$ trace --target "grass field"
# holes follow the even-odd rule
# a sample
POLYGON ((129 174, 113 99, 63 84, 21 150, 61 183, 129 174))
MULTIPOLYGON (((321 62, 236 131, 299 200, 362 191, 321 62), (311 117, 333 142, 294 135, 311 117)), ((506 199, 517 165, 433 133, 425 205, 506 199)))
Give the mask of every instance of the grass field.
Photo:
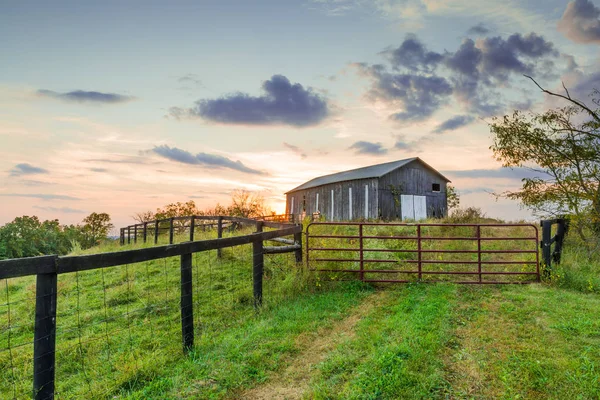
MULTIPOLYGON (((226 250, 220 261, 214 251, 193 256, 196 344, 190 356, 182 355, 179 313, 179 259, 169 259, 59 276, 57 379, 57 398, 175 399, 179 398, 236 399, 309 398, 320 399, 477 398, 589 399, 600 398, 600 317, 600 261, 568 245, 564 260, 549 282, 529 285, 482 286, 414 283, 390 287, 316 279, 292 261, 293 255, 266 256, 264 306, 258 314, 252 307, 251 276, 251 245, 226 250)), ((2 282, 0 316, 0 398, 27 398, 31 393, 34 286, 33 278, 20 278, 2 282)), ((101 250, 115 250, 114 245, 106 245, 101 250)))

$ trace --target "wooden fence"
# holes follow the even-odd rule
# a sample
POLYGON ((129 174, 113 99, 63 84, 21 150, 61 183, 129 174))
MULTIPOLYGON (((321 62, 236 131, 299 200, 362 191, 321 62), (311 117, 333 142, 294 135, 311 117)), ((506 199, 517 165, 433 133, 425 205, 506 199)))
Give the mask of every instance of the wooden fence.
MULTIPOLYGON (((194 343, 192 295, 192 254, 212 250, 217 250, 251 243, 253 247, 253 295, 255 307, 261 307, 263 295, 263 280, 264 254, 283 252, 296 252, 296 258, 301 260, 301 242, 302 226, 296 225, 223 216, 217 216, 217 221, 230 221, 256 225, 256 233, 240 236, 179 243, 124 251, 78 256, 47 256, 6 260, 0 261, 0 280, 26 276, 36 275, 36 291, 33 366, 33 398, 38 399, 54 399, 55 385, 56 318, 58 291, 57 283, 59 274, 63 274, 124 265, 176 256, 180 256, 181 284, 180 302, 182 343, 185 354, 191 349, 194 343), (264 247, 262 242, 293 235, 295 239, 292 245, 284 246, 278 252, 277 247, 264 247), (270 231, 263 231, 263 227, 276 228, 270 231)), ((191 220, 192 228, 195 220, 206 218, 193 216, 191 220)), ((194 229, 190 230, 192 239, 194 229)))
POLYGON ((173 243, 175 233, 181 234, 189 231, 189 240, 193 242, 195 233, 198 230, 217 229, 218 238, 222 237, 223 229, 231 226, 231 224, 239 223, 244 224, 253 223, 256 221, 263 221, 266 227, 277 227, 284 223, 294 223, 294 214, 284 214, 282 215, 270 215, 254 219, 226 216, 187 216, 148 221, 128 226, 120 229, 120 244, 137 243, 139 239, 145 244, 149 237, 153 237, 154 244, 158 243, 161 233, 168 232, 169 244, 173 243))
POLYGON ((552 268, 552 262, 559 264, 561 260, 561 256, 565 237, 568 231, 569 225, 569 220, 565 218, 557 218, 559 219, 543 220, 539 223, 542 228, 542 238, 540 242, 540 247, 542 254, 542 259, 544 266, 544 275, 547 279, 550 276, 552 268), (557 225, 556 233, 552 237, 552 229, 553 225, 557 225), (552 250, 552 245, 554 245, 554 250, 552 250))

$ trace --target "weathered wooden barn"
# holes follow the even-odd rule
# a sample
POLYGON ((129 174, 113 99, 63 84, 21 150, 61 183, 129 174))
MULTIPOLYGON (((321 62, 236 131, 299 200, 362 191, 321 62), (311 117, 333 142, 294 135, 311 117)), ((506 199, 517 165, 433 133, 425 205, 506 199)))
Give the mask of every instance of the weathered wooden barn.
POLYGON ((419 220, 427 218, 445 216, 447 212, 446 186, 449 180, 429 165, 419 158, 415 157, 341 172, 315 178, 291 190, 286 193, 286 213, 297 215, 311 215, 318 212, 325 216, 326 220, 333 221, 364 219, 386 219, 419 220))

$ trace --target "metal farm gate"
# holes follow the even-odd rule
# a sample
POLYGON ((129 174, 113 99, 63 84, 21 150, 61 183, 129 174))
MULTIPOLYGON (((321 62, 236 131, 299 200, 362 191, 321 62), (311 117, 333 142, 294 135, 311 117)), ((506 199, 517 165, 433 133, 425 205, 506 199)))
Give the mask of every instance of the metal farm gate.
POLYGON ((309 224, 306 229, 307 267, 322 274, 321 279, 342 280, 358 279, 367 282, 451 282, 469 284, 495 284, 540 282, 537 226, 529 224, 432 224, 326 222, 309 224))

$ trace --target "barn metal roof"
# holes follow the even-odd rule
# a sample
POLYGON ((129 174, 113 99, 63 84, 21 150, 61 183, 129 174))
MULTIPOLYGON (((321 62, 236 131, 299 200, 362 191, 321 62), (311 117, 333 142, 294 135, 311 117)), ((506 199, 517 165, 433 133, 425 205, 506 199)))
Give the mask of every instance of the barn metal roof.
POLYGON ((448 182, 451 182, 445 177, 418 157, 411 158, 375 165, 360 168, 336 173, 315 178, 285 193, 288 193, 334 183, 354 180, 374 178, 379 178, 386 174, 406 165, 413 161, 418 160, 425 166, 439 175, 448 182))

